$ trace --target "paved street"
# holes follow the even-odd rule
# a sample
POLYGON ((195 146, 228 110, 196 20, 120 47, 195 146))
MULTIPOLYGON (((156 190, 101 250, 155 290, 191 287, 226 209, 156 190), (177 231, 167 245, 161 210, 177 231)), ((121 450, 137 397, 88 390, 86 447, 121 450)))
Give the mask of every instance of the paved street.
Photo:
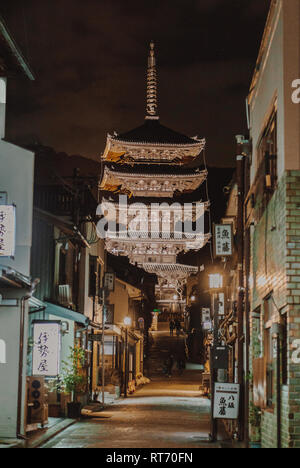
MULTIPOLYGON (((200 447, 212 449, 213 445, 208 443, 208 436, 210 428, 210 401, 201 396, 201 392, 199 387, 200 379, 199 370, 186 370, 181 377, 175 368, 171 379, 159 377, 156 368, 156 374, 152 377, 151 382, 126 400, 122 399, 109 408, 98 417, 79 422, 69 428, 46 444, 43 448, 195 448, 200 447)), ((153 354, 155 358, 158 347, 168 344, 178 345, 178 338, 169 339, 163 325, 158 333, 153 333, 154 342, 153 354)), ((153 357, 151 367, 155 366, 156 361, 153 357)))
POLYGON ((209 404, 207 400, 199 396, 194 386, 185 385, 183 381, 176 381, 154 382, 137 392, 134 397, 129 397, 126 401, 122 400, 107 411, 103 412, 101 418, 95 418, 77 423, 47 443, 43 448, 169 448, 181 448, 212 447, 202 439, 207 439, 209 428, 209 404))

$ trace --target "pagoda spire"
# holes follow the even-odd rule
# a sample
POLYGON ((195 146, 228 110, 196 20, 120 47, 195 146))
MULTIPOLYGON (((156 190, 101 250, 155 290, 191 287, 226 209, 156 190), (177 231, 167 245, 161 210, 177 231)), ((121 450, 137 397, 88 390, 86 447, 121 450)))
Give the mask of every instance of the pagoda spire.
POLYGON ((155 46, 154 41, 151 41, 150 46, 150 51, 148 59, 147 83, 147 96, 146 119, 158 120, 159 118, 158 114, 157 93, 157 80, 156 61, 154 49, 155 46))

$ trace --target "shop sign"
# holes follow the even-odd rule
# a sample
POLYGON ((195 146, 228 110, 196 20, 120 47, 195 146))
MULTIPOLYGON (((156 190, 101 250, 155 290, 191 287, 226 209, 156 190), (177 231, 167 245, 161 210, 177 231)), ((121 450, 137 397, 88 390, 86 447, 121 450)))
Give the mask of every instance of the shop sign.
POLYGON ((202 308, 202 323, 203 323, 211 321, 210 309, 208 308, 202 308))
POLYGON ((215 257, 225 257, 233 255, 233 236, 232 225, 226 225, 220 224, 222 225, 214 225, 214 251, 215 257))
POLYGON ((61 337, 61 322, 42 321, 40 322, 33 322, 33 365, 32 374, 37 376, 56 377, 60 372, 61 337))
POLYGON ((240 385, 236 384, 219 383, 215 383, 214 390, 214 419, 231 419, 233 420, 238 419, 239 409, 240 385))
POLYGON ((225 315, 225 294, 223 293, 219 293, 218 311, 218 315, 221 317, 225 315))
POLYGON ((0 257, 13 257, 15 254, 15 248, 16 226, 16 210, 15 206, 11 205, 0 205, 0 257))

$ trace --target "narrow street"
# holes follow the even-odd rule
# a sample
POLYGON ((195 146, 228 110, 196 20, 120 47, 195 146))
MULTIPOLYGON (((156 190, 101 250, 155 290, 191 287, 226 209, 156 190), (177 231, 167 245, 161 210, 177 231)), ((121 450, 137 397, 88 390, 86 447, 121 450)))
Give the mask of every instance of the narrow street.
POLYGON ((150 367, 151 383, 138 390, 135 394, 119 401, 102 413, 98 413, 96 417, 81 421, 72 426, 46 444, 41 448, 205 448, 211 448, 218 447, 218 444, 210 444, 208 438, 210 427, 210 403, 208 399, 202 397, 200 386, 200 374, 198 370, 189 369, 193 365, 187 365, 188 369, 180 376, 175 364, 173 370, 171 378, 162 376, 162 364, 165 356, 169 353, 181 352, 184 345, 183 336, 171 338, 166 330, 166 324, 161 324, 158 332, 153 332, 154 341, 150 357, 150 367))

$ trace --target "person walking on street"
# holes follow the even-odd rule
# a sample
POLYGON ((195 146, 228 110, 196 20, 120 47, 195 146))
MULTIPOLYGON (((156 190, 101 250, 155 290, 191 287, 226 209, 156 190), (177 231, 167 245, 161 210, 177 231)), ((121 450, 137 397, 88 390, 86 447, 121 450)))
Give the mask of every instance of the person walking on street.
POLYGON ((169 325, 170 331, 170 336, 172 337, 174 335, 175 323, 173 319, 170 319, 169 325))
POLYGON ((171 354, 168 358, 166 362, 167 368, 167 373, 169 378, 171 378, 172 374, 172 371, 174 363, 174 356, 171 354))

